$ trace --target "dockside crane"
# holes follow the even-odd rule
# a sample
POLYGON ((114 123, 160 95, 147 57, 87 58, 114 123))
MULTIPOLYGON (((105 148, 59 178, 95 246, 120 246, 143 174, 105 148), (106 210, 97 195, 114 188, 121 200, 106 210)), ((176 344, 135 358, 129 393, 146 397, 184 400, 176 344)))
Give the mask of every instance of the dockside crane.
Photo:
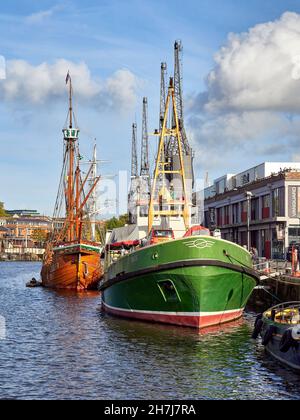
POLYGON ((137 125, 135 122, 132 126, 132 149, 131 168, 131 178, 137 178, 138 176, 138 164, 137 145, 137 125))
POLYGON ((132 142, 131 165, 131 177, 130 188, 128 198, 128 211, 130 223, 136 223, 137 217, 136 210, 137 212, 137 206, 139 190, 139 171, 138 164, 137 141, 137 124, 133 122, 132 127, 132 142))
POLYGON ((145 96, 143 99, 143 111, 142 132, 142 139, 141 160, 141 168, 140 175, 141 177, 146 179, 150 184, 150 175, 149 154, 149 144, 148 123, 148 100, 145 96))
POLYGON ((142 129, 142 135, 141 158, 140 183, 139 193, 140 197, 141 216, 148 216, 149 204, 151 188, 150 166, 149 161, 149 143, 148 120, 148 100, 145 96, 143 99, 143 106, 142 129))
POLYGON ((164 119, 165 107, 166 107, 167 87, 167 63, 163 62, 161 64, 161 76, 160 95, 160 113, 159 126, 159 130, 161 131, 164 119))
MULTIPOLYGON (((183 154, 187 156, 191 155, 192 153, 187 137, 185 129, 184 120, 183 90, 183 79, 182 62, 183 46, 181 40, 176 40, 174 46, 174 90, 178 120, 183 154)), ((171 137, 168 144, 167 151, 167 158, 172 159, 172 156, 179 154, 178 148, 178 144, 175 138, 171 137)), ((173 114, 173 125, 175 125, 174 116, 173 114)))

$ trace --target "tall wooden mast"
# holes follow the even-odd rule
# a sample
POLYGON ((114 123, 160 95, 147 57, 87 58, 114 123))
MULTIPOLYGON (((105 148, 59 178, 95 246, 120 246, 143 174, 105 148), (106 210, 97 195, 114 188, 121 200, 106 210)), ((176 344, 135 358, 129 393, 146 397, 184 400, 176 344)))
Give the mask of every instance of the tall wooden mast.
POLYGON ((64 135, 64 139, 66 142, 66 147, 68 159, 67 187, 66 190, 66 217, 68 225, 67 233, 67 237, 68 241, 74 241, 78 233, 78 221, 76 218, 75 207, 77 208, 79 205, 78 201, 79 197, 77 196, 78 192, 78 185, 79 181, 80 173, 78 165, 75 173, 75 157, 76 143, 78 139, 79 130, 77 128, 73 129, 73 106, 72 97, 73 93, 71 76, 70 76, 69 71, 65 82, 69 85, 69 125, 68 129, 63 130, 64 135), (74 189, 76 183, 76 196, 74 189))
POLYGON ((66 80, 68 87, 68 110, 67 121, 63 129, 64 147, 64 153, 63 164, 53 218, 54 228, 46 249, 41 273, 43 286, 56 289, 64 289, 80 291, 96 288, 103 271, 101 266, 100 255, 102 247, 91 239, 91 223, 88 210, 88 201, 95 189, 100 177, 95 178, 89 190, 85 190, 86 184, 92 172, 93 164, 82 182, 80 164, 82 157, 79 150, 79 130, 76 126, 76 120, 73 110, 73 93, 71 77, 69 71, 66 80), (62 217, 65 222, 62 224, 62 217))
POLYGON ((82 225, 87 221, 84 221, 84 211, 87 205, 87 203, 95 189, 100 179, 96 174, 88 192, 83 191, 94 166, 92 164, 84 181, 82 181, 81 174, 79 149, 77 145, 80 130, 73 126, 73 96, 72 81, 69 72, 66 79, 66 84, 69 84, 69 104, 68 127, 63 130, 65 145, 65 156, 66 168, 64 184, 64 189, 66 208, 66 218, 64 227, 59 235, 59 238, 64 239, 70 242, 76 241, 80 242, 82 238, 82 225))

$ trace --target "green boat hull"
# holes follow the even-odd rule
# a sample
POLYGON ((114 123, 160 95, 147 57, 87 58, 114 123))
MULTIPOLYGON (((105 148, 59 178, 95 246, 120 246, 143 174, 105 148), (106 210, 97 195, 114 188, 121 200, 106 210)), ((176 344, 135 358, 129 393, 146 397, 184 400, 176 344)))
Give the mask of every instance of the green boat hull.
POLYGON ((211 237, 191 237, 144 248, 123 257, 109 267, 101 284, 103 310, 111 314, 143 320, 198 328, 203 328, 228 322, 240 318, 247 302, 258 280, 257 274, 253 271, 251 257, 246 250, 232 243, 211 237))

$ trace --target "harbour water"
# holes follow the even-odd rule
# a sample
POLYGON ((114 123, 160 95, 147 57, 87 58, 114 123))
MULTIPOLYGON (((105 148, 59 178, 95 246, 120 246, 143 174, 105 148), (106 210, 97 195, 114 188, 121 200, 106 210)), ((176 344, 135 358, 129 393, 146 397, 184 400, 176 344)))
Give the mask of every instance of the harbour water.
POLYGON ((100 297, 98 293, 60 293, 43 289, 26 289, 25 283, 33 277, 39 278, 40 263, 1 262, 0 267, 0 316, 6 325, 6 337, 0 335, 0 399, 197 399, 300 399, 300 376, 280 366, 267 355, 261 345, 250 338, 255 314, 248 313, 241 322, 199 334, 189 329, 149 324, 118 319, 102 315, 100 309, 100 297))

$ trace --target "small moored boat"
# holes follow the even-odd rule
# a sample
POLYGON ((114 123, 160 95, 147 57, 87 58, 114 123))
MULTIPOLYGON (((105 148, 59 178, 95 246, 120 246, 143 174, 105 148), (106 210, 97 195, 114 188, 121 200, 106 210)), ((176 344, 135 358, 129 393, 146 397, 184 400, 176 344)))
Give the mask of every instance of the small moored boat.
POLYGON ((284 364, 300 372, 300 302, 290 302, 278 305, 268 310, 264 313, 259 315, 256 319, 252 337, 255 339, 260 335, 262 338, 262 343, 265 347, 266 351, 279 361, 284 364))

